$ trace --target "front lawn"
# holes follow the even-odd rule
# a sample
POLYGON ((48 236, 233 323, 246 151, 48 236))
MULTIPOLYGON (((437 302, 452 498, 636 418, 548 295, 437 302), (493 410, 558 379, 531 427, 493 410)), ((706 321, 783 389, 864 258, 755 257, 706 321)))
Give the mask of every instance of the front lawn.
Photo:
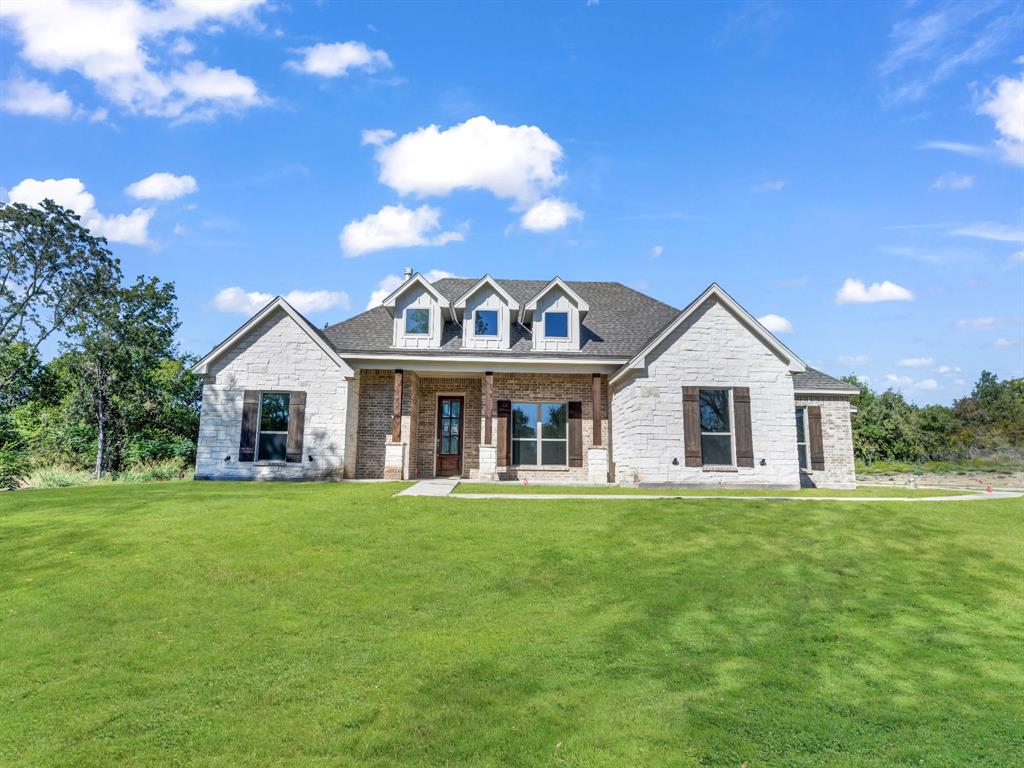
POLYGON ((0 765, 237 766, 741 766, 1010 766, 1024 753, 1024 504, 1017 500, 928 503, 696 500, 475 500, 392 496, 402 485, 176 483, 0 493, 0 765))
POLYGON ((646 488, 590 485, 549 485, 537 483, 528 484, 507 482, 503 483, 463 482, 457 485, 453 492, 457 494, 549 494, 687 496, 800 497, 892 497, 919 498, 962 495, 973 492, 950 489, 912 488, 894 486, 861 486, 854 489, 802 488, 793 490, 765 490, 738 488, 731 489, 712 487, 705 488, 689 487, 646 488))

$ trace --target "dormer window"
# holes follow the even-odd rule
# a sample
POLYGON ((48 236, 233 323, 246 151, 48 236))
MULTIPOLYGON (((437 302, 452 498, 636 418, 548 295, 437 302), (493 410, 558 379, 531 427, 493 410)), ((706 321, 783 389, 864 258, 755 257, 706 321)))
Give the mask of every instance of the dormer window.
POLYGON ((423 308, 410 308, 405 310, 405 333, 411 335, 426 335, 430 333, 430 310, 423 308))
POLYGON ((497 337, 499 334, 499 314, 497 310, 476 310, 474 321, 474 335, 478 337, 497 337))
POLYGON ((544 333, 547 338, 569 338, 568 325, 569 321, 567 312, 557 312, 547 311, 544 316, 544 333))

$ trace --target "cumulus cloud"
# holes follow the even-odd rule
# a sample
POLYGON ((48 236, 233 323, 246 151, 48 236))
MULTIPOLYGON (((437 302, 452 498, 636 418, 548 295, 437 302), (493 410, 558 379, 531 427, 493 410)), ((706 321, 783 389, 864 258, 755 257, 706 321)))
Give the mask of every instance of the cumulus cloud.
POLYGON ((904 358, 897 361, 897 365, 904 367, 928 367, 934 365, 934 358, 930 357, 912 357, 910 358, 904 358))
POLYGON ((931 186, 932 189, 955 190, 961 190, 973 188, 973 177, 950 172, 942 175, 935 179, 931 186))
POLYGON ((108 241, 138 245, 148 244, 148 225, 156 210, 152 209, 135 208, 130 214, 104 215, 97 210, 94 196, 86 190, 84 183, 76 178, 38 180, 29 178, 20 182, 7 193, 10 202, 36 206, 48 198, 59 204, 76 212, 81 218, 81 223, 96 235, 105 237, 108 241))
POLYGON ((345 226, 339 236, 340 244, 345 257, 354 257, 383 249, 431 245, 436 246, 463 239, 464 235, 458 231, 438 231, 440 227, 440 210, 427 205, 412 209, 398 205, 382 207, 377 213, 369 214, 360 220, 354 221, 345 226))
POLYGON ((758 318, 758 321, 768 330, 773 333, 791 333, 794 329, 790 321, 784 317, 779 315, 770 313, 758 318))
POLYGON ((962 368, 957 366, 940 365, 935 369, 936 373, 944 375, 950 375, 957 374, 962 372, 962 368))
POLYGON ((995 82, 994 88, 986 94, 986 98, 978 108, 978 112, 993 118, 996 129, 1000 136, 995 142, 1000 151, 1004 161, 1014 165, 1024 166, 1024 77, 1018 78, 1002 77, 995 82))
POLYGON ((483 115, 444 130, 433 124, 404 135, 391 143, 383 144, 376 150, 376 158, 380 166, 379 181, 403 195, 444 196, 458 189, 486 189, 499 198, 515 200, 525 206, 534 203, 548 190, 562 183, 564 178, 555 168, 564 156, 561 146, 538 127, 525 125, 513 126, 499 124, 483 115))
POLYGON ((892 301, 912 301, 914 297, 913 293, 904 287, 887 280, 880 283, 872 283, 868 288, 863 281, 852 278, 847 278, 837 293, 835 299, 837 304, 858 303, 874 303, 892 301))
POLYGON ((861 365, 866 364, 871 361, 868 355, 841 355, 836 359, 840 364, 847 365, 861 365))
POLYGON ((62 118, 70 117, 75 110, 71 99, 66 91, 54 91, 46 83, 31 79, 14 78, 3 83, 0 89, 0 107, 6 112, 13 114, 62 118))
POLYGON ((371 49, 362 42, 354 41, 337 43, 323 43, 297 50, 302 58, 286 63, 289 68, 299 72, 332 78, 347 76, 350 70, 361 70, 371 73, 392 67, 392 63, 386 51, 371 49))
MULTIPOLYGON (((261 309, 274 298, 273 294, 257 291, 246 291, 237 285, 219 291, 211 301, 211 306, 218 311, 241 314, 251 316, 261 309)), ((293 290, 284 296, 285 300, 301 313, 305 314, 318 312, 337 307, 348 309, 351 305, 349 297, 344 291, 329 291, 325 290, 309 291, 293 290)))
MULTIPOLYGON (((183 2, 152 4, 133 0, 111 3, 98 0, 54 0, 44 3, 10 3, 5 9, 5 19, 20 41, 19 57, 35 68, 52 72, 75 71, 90 81, 101 95, 130 112, 179 120, 209 119, 223 112, 238 112, 267 102, 253 80, 231 69, 213 68, 198 60, 187 61, 177 69, 161 61, 164 39, 172 33, 213 31, 227 24, 254 23, 254 11, 262 0, 224 0, 220 2, 183 2)), ((183 46, 171 46, 180 52, 183 46)))
POLYGON ((396 135, 394 131, 387 129, 367 129, 362 131, 361 138, 362 145, 380 146, 393 139, 396 135))
POLYGON ((147 199, 170 200, 198 191, 198 185, 195 179, 191 175, 176 176, 170 173, 158 172, 131 184, 125 190, 126 194, 137 199, 147 199))
POLYGON ((582 220, 583 214, 576 205, 554 198, 549 198, 540 201, 524 213, 520 221, 522 228, 534 232, 547 232, 563 228, 572 220, 582 220))
POLYGON ((908 376, 890 374, 886 374, 885 379, 892 386, 898 389, 930 391, 939 388, 939 383, 933 378, 928 378, 919 380, 915 380, 908 376))
MULTIPOLYGON (((404 278, 394 274, 389 274, 380 280, 378 284, 378 288, 372 292, 369 300, 366 306, 367 310, 380 305, 384 299, 397 289, 403 282, 404 278)), ((432 283, 443 278, 457 277, 451 273, 443 270, 432 269, 422 274, 427 281, 432 283)))

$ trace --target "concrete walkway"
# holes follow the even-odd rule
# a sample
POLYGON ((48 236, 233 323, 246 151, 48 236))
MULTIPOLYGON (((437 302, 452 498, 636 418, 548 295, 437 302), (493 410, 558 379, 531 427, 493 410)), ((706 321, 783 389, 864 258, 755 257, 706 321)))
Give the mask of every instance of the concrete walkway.
POLYGON ((437 497, 450 495, 459 482, 458 479, 439 478, 435 479, 429 479, 420 481, 396 494, 400 496, 430 496, 437 497))

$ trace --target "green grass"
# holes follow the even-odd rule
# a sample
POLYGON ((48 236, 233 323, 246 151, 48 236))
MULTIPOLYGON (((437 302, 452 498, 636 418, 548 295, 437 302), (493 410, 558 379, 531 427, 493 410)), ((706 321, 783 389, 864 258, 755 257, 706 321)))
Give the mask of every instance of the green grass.
POLYGON ((648 488, 601 486, 585 486, 508 483, 488 483, 466 482, 456 486, 454 494, 574 494, 597 495, 628 495, 735 496, 758 497, 763 496, 852 497, 909 497, 913 498, 963 495, 965 491, 946 489, 908 488, 893 486, 864 486, 853 489, 806 488, 797 490, 770 490, 679 487, 669 488, 648 488))
POLYGON ((948 475, 980 473, 1011 474, 1024 472, 1024 461, 1017 459, 978 458, 941 461, 927 461, 918 463, 893 461, 879 461, 868 464, 856 461, 856 475, 916 474, 921 475, 948 475))
POLYGON ((396 485, 165 483, 0 493, 0 766, 634 766, 994 766, 1015 765, 1024 751, 1024 504, 1019 500, 928 503, 849 503, 711 500, 526 502, 392 497, 396 485))

